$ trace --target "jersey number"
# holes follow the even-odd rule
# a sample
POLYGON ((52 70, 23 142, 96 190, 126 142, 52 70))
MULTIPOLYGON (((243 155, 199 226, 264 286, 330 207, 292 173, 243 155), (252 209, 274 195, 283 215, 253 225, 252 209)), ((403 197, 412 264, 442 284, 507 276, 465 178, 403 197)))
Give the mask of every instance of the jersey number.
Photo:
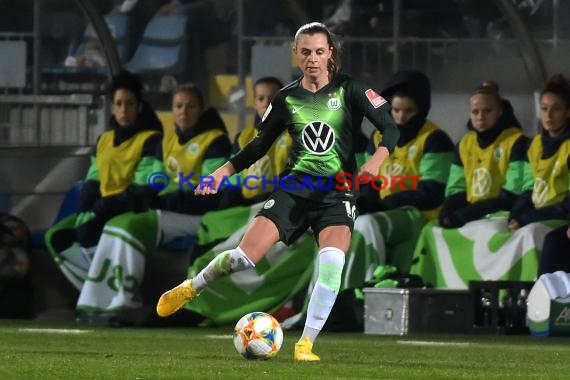
POLYGON ((343 203, 345 206, 346 211, 348 216, 354 220, 355 220, 356 214, 356 206, 351 204, 349 201, 343 201, 343 203))

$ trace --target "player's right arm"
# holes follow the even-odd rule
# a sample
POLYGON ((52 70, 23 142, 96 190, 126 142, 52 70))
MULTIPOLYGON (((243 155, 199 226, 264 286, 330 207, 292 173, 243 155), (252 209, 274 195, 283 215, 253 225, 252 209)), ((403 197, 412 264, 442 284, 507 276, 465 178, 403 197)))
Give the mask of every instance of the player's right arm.
POLYGON ((274 142, 286 128, 289 117, 289 113, 285 106, 281 93, 277 93, 272 101, 262 119, 259 129, 260 133, 239 152, 229 159, 230 160, 212 173, 213 180, 209 185, 200 187, 196 189, 195 194, 200 195, 215 194, 220 184, 225 177, 228 177, 247 168, 261 158, 269 149, 274 142))
POLYGON ((265 155, 275 141, 286 128, 290 117, 289 112, 285 105, 282 93, 280 91, 273 99, 262 118, 259 128, 260 133, 240 151, 229 160, 235 171, 239 172, 247 168, 265 155))

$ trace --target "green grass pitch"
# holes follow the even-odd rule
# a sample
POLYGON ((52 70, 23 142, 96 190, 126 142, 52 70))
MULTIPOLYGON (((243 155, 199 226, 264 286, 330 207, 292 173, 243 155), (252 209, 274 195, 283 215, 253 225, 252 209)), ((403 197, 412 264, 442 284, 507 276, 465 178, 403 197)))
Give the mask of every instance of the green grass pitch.
POLYGON ((292 358, 293 345, 300 335, 300 331, 286 331, 283 347, 277 357, 268 361, 247 361, 237 354, 232 343, 232 326, 216 328, 137 329, 94 327, 70 323, 62 324, 21 321, 0 321, 0 379, 253 379, 262 378, 285 379, 469 379, 477 378, 484 379, 564 379, 570 377, 570 341, 566 338, 535 338, 528 336, 423 335, 419 336, 389 337, 356 333, 322 333, 315 345, 315 353, 321 356, 321 363, 295 363, 292 358))

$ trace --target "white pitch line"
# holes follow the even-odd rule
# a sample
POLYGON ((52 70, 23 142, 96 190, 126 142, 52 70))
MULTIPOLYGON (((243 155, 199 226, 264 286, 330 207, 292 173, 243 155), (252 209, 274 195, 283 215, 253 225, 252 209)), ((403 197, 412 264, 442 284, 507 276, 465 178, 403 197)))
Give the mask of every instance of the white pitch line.
POLYGON ((233 335, 216 335, 212 334, 210 335, 206 335, 207 338, 212 339, 232 339, 233 337, 233 335))
POLYGON ((398 344, 414 345, 421 346, 449 346, 462 347, 466 347, 471 345, 471 343, 465 342, 446 342, 424 341, 402 340, 397 341, 398 344))
POLYGON ((88 330, 74 329, 66 329, 46 328, 19 328, 18 330, 19 332, 40 333, 45 333, 66 334, 77 334, 86 333, 90 331, 88 330))

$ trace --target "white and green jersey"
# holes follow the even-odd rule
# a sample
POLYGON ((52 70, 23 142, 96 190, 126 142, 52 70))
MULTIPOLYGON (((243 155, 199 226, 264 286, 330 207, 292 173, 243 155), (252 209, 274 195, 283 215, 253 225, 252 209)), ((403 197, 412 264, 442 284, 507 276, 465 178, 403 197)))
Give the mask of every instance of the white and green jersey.
POLYGON ((287 172, 295 176, 332 177, 341 172, 354 173, 356 169, 354 138, 361 129, 361 122, 365 115, 383 135, 381 144, 392 151, 398 140, 399 132, 389 113, 389 105, 378 93, 343 74, 337 74, 330 83, 316 92, 312 92, 302 87, 300 79, 285 87, 275 95, 261 122, 259 135, 230 160, 237 173, 258 160, 267 151, 278 136, 287 129, 293 140, 292 152, 287 165, 287 172))

